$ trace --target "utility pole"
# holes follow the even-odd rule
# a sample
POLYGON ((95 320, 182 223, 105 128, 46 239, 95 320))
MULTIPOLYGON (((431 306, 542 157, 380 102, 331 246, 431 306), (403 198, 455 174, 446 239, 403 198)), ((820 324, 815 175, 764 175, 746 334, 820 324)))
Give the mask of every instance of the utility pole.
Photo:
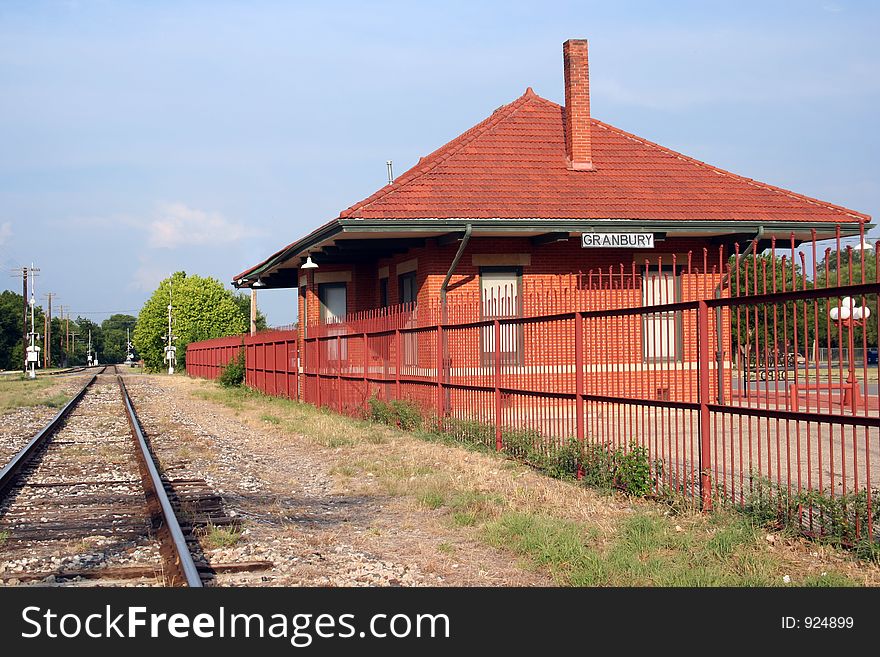
POLYGON ((53 293, 47 293, 48 299, 48 315, 47 330, 45 336, 44 348, 46 352, 47 362, 48 363, 47 367, 51 367, 51 335, 52 305, 52 301, 53 293))
POLYGON ((23 356, 23 372, 27 374, 27 348, 28 344, 27 327, 28 291, 28 270, 25 265, 22 269, 23 293, 23 328, 22 332, 23 356))
POLYGON ((173 375, 176 362, 176 348, 173 343, 175 336, 173 335, 172 322, 173 296, 172 291, 173 273, 169 281, 169 295, 168 316, 168 329, 165 338, 166 343, 165 352, 165 360, 168 364, 168 371, 169 375, 173 375))
POLYGON ((252 287, 251 289, 250 318, 250 335, 255 335, 257 330, 256 328, 257 308, 256 289, 252 287))
POLYGON ((126 346, 127 354, 125 364, 130 366, 130 367, 134 366, 134 356, 132 351, 133 347, 133 344, 130 339, 130 330, 127 326, 126 330, 127 334, 126 346))
MULTIPOLYGON (((39 354, 40 348, 35 344, 39 336, 36 332, 35 319, 35 307, 36 303, 35 292, 35 285, 31 285, 31 295, 29 304, 31 312, 31 329, 28 335, 30 344, 26 348, 26 364, 30 365, 28 375, 30 379, 36 379, 36 374, 35 370, 39 360, 39 354)), ((32 277, 37 270, 32 264, 30 270, 30 274, 32 277)))
POLYGON ((52 300, 53 296, 58 296, 48 291, 44 296, 48 302, 48 307, 47 312, 44 316, 44 347, 43 351, 44 359, 44 368, 47 368, 51 366, 51 340, 52 300))

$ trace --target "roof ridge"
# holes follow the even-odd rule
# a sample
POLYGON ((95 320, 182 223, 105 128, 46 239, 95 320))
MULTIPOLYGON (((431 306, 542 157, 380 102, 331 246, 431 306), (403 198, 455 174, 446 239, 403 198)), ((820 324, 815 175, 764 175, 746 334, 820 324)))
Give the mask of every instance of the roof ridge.
POLYGON ((643 138, 612 125, 591 117, 591 122, 646 146, 656 149, 685 161, 710 170, 720 175, 734 178, 752 186, 765 189, 832 210, 841 211, 849 216, 870 221, 870 215, 857 212, 848 208, 817 199, 794 191, 750 178, 716 166, 681 153, 672 149, 643 138))
POLYGON ((487 132, 512 115, 521 107, 531 101, 540 101, 550 102, 536 94, 529 86, 523 94, 508 104, 500 106, 485 119, 425 156, 420 157, 417 163, 398 177, 398 179, 380 189, 370 196, 340 212, 339 218, 346 218, 369 205, 391 194, 440 165, 476 139, 487 132))
MULTIPOLYGON (((591 122, 634 141, 655 149, 714 172, 720 175, 735 178, 747 184, 832 210, 839 211, 849 216, 870 221, 870 216, 864 213, 860 213, 849 208, 824 201, 787 189, 744 176, 686 155, 672 149, 629 132, 591 116, 591 122)), ((562 110, 563 106, 550 100, 536 95, 534 99, 553 106, 562 110)))

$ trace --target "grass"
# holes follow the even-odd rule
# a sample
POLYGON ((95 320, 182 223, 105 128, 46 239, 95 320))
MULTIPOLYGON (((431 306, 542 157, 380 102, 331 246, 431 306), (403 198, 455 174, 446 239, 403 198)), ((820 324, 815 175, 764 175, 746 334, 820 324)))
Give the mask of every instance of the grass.
POLYGON ((203 529, 203 541, 206 546, 210 548, 224 548, 234 546, 239 540, 242 534, 239 528, 231 526, 221 526, 209 525, 203 529))
MULTIPOLYGON (((517 556, 520 567, 548 574, 557 584, 569 586, 845 586, 859 584, 849 575, 875 581, 877 573, 858 570, 872 567, 832 548, 821 547, 822 557, 806 557, 813 544, 785 534, 772 546, 766 539, 768 527, 758 518, 723 510, 704 516, 686 504, 677 506, 626 497, 606 486, 602 492, 586 488, 583 481, 550 479, 479 444, 463 444, 454 438, 421 431, 402 431, 392 426, 354 419, 295 401, 273 398, 245 389, 223 389, 205 384, 194 395, 252 415, 314 444, 341 452, 330 471, 345 491, 410 499, 417 508, 430 510, 452 535, 480 542, 517 556)), ((456 550, 455 540, 445 539, 436 549, 449 555, 456 550)))
POLYGON ((50 379, 35 379, 4 377, 0 381, 0 413, 7 413, 17 408, 41 406, 48 406, 52 408, 60 408, 68 401, 69 396, 62 393, 49 393, 48 389, 57 382, 50 379))
POLYGON ((585 524, 538 514, 510 512, 482 526, 484 537, 493 546, 514 550, 529 566, 547 568, 558 584, 570 586, 652 586, 675 587, 736 586, 785 586, 787 574, 791 585, 812 586, 852 586, 856 583, 845 575, 835 571, 805 576, 792 568, 789 573, 783 560, 769 553, 761 544, 761 530, 744 519, 731 516, 710 519, 708 528, 703 520, 686 523, 685 527, 653 511, 642 511, 623 521, 612 539, 603 545, 585 524))

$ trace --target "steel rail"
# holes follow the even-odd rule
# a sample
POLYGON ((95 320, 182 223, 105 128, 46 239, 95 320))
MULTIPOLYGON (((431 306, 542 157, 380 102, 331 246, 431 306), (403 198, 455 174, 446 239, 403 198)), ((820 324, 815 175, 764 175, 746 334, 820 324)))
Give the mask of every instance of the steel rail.
POLYGON ((94 374, 67 404, 57 413, 55 417, 40 430, 0 471, 0 497, 4 494, 6 490, 25 465, 26 466, 47 440, 59 427, 65 418, 84 396, 87 390, 104 370, 98 373, 94 374))
POLYGON ((117 373, 116 377, 123 399, 128 421, 139 448, 137 453, 149 509, 153 518, 158 524, 157 528, 161 544, 172 549, 170 553, 163 549, 163 557, 170 572, 172 585, 180 585, 184 583, 190 587, 203 587, 200 575, 189 550, 183 533, 165 489, 154 460, 150 452, 143 432, 121 375, 117 373))

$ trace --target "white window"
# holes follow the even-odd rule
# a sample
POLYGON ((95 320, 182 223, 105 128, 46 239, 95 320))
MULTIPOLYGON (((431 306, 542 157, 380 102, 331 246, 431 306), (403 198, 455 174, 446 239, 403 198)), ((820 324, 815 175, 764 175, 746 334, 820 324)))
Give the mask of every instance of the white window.
MULTIPOLYGON (((338 324, 344 320, 347 312, 347 287, 345 283, 327 283, 318 285, 318 293, 320 305, 321 324, 338 324)), ((327 359, 331 361, 345 360, 347 353, 345 340, 341 340, 341 349, 337 347, 337 340, 326 341, 327 347, 327 359)), ((328 335, 333 335, 333 329, 329 329, 328 335)), ((340 327, 338 333, 344 333, 344 329, 340 327)))
MULTIPOLYGON (((522 305, 521 292, 521 270, 517 268, 483 267, 481 271, 481 309, 483 319, 488 319, 520 317, 522 305)), ((502 364, 521 364, 522 360, 523 328, 521 324, 501 324, 499 346, 502 364)), ((484 365, 494 364, 495 342, 494 326, 487 326, 483 328, 482 345, 482 360, 484 365)))
MULTIPOLYGON (((643 315, 643 357, 648 361, 679 360, 681 356, 680 313, 672 312, 657 312, 643 315)), ((653 270, 642 277, 642 306, 655 306, 679 302, 679 278, 672 269, 664 267, 661 271, 653 270)))

